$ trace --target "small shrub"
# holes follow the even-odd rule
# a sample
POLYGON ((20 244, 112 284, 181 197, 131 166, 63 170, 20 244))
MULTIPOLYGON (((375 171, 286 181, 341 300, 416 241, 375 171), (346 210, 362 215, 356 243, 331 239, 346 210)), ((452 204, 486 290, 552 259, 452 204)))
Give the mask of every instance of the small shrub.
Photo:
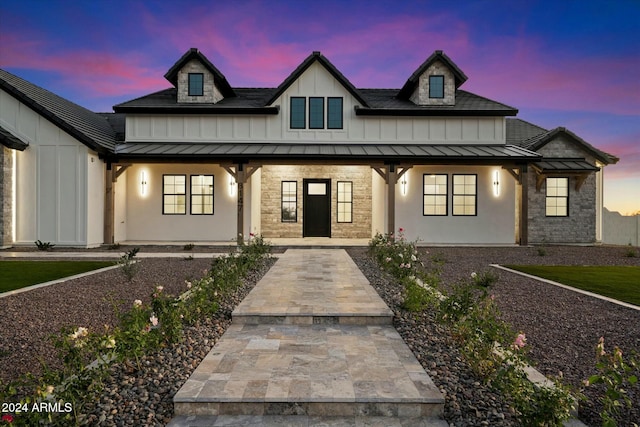
POLYGON ((537 248, 537 252, 538 256, 545 256, 547 255, 547 251, 545 247, 543 246, 541 246, 537 248))
POLYGON ((183 247, 183 251, 190 251, 194 249, 195 245, 192 243, 188 243, 190 244, 185 244, 183 247))
POLYGON ((638 256, 638 254, 635 248, 630 244, 629 244, 624 253, 624 256, 630 258, 634 258, 638 256))
POLYGON ((487 270, 478 274, 474 272, 470 275, 475 286, 486 288, 490 287, 494 283, 499 279, 498 275, 492 271, 487 270))
POLYGON ((115 243, 108 246, 109 251, 110 250, 116 250, 120 249, 120 243, 115 243))
POLYGON ((40 240, 38 240, 34 242, 38 249, 38 250, 43 251, 48 251, 52 249, 52 248, 56 245, 49 242, 43 242, 40 240))
POLYGON ((129 282, 131 281, 137 272, 138 265, 135 259, 136 256, 139 251, 139 248, 133 248, 120 257, 117 263, 121 268, 121 270, 129 282))

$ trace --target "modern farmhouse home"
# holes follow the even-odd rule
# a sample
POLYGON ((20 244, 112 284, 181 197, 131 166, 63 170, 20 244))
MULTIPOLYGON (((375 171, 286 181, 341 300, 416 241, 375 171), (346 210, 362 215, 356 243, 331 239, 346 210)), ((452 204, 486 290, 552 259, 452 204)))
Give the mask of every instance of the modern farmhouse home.
POLYGON ((227 241, 259 233, 267 238, 290 237, 366 238, 404 228, 406 236, 430 244, 596 243, 602 239, 603 168, 619 159, 597 149, 564 127, 548 130, 516 118, 517 109, 461 89, 467 77, 443 51, 436 51, 412 73, 400 89, 357 89, 324 55, 314 51, 276 88, 240 88, 231 86, 226 77, 197 49, 189 49, 164 75, 172 87, 114 106, 114 113, 94 113, 0 69, 1 246, 32 245, 36 239, 62 246, 90 247, 112 242, 200 242, 227 241))

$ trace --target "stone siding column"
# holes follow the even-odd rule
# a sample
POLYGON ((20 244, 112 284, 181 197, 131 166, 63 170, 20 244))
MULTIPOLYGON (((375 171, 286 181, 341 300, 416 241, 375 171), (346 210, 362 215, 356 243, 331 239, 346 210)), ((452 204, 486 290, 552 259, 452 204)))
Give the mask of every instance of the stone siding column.
POLYGON ((11 150, 3 146, 0 146, 0 248, 11 247, 13 244, 12 227, 13 213, 14 206, 12 206, 13 196, 12 192, 13 186, 12 176, 14 167, 13 162, 13 154, 11 150))

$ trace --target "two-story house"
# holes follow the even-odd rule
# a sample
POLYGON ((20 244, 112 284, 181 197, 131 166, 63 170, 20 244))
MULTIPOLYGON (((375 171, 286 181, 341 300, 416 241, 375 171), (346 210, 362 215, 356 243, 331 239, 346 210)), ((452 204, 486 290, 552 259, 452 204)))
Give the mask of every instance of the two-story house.
POLYGON ((269 238, 290 237, 367 238, 403 227, 407 237, 431 244, 593 243, 601 240, 602 168, 618 159, 597 149, 563 127, 549 131, 513 117, 518 110, 460 89, 468 77, 442 51, 436 51, 416 69, 400 89, 357 89, 326 57, 314 51, 276 88, 233 88, 224 76, 198 49, 190 49, 164 74, 173 87, 114 106, 114 114, 95 114, 4 71, 0 71, 0 141, 4 146, 3 217, 4 245, 29 244, 38 239, 77 247, 124 241, 165 242, 227 241, 255 233, 269 238))

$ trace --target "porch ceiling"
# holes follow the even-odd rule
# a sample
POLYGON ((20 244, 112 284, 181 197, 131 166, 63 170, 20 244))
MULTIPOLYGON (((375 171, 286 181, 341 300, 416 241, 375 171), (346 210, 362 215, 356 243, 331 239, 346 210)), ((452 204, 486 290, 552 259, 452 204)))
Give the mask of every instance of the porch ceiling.
POLYGON ((542 160, 542 155, 514 145, 462 145, 456 144, 440 145, 396 144, 319 144, 297 143, 146 143, 136 143, 117 144, 115 152, 119 161, 127 160, 168 161, 231 161, 238 159, 261 161, 329 161, 366 163, 375 162, 447 163, 506 162, 533 162, 542 160))

